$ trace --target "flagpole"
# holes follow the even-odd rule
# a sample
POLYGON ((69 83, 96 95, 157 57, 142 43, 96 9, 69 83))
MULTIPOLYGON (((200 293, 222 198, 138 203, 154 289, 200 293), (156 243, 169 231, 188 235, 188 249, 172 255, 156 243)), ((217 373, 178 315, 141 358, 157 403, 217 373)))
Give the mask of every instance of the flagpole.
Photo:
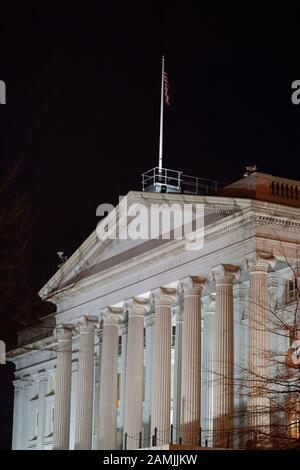
POLYGON ((159 172, 163 171, 162 170, 162 166, 163 146, 163 121, 164 101, 164 56, 162 56, 162 66, 161 87, 161 94, 160 115, 160 126, 159 147, 159 172))

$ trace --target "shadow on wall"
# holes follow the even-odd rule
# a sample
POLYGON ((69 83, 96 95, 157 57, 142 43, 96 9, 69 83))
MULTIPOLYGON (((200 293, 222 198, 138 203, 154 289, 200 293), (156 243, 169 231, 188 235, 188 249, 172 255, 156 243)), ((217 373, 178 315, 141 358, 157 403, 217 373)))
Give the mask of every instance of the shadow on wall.
POLYGON ((8 362, 5 364, 0 364, 0 450, 10 450, 12 445, 12 436, 13 414, 14 387, 13 385, 15 366, 12 362, 8 362))

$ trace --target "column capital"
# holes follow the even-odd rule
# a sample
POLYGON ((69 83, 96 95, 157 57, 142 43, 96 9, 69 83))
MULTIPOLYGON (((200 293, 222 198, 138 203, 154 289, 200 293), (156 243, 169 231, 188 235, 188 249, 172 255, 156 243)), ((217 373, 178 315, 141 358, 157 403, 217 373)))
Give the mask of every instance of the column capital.
POLYGON ((13 384, 15 389, 15 391, 19 391, 23 390, 24 386, 24 380, 23 380, 20 378, 15 378, 17 379, 13 380, 13 384))
POLYGON ((99 326, 99 321, 97 317, 95 316, 83 316, 76 320, 78 321, 77 322, 76 329, 79 334, 85 334, 89 333, 94 330, 96 326, 99 326))
POLYGON ((103 325, 106 325, 111 324, 116 325, 123 319, 125 315, 123 307, 106 307, 105 309, 101 310, 100 315, 100 319, 103 320, 103 325))
POLYGON ((258 252, 258 251, 253 254, 248 256, 246 256, 245 261, 250 273, 267 273, 270 267, 274 268, 276 264, 276 260, 271 252, 258 252))
POLYGON ((129 317, 136 316, 144 316, 145 313, 150 310, 150 302, 149 298, 133 297, 135 298, 130 299, 126 301, 124 307, 129 317))
POLYGON ((205 277, 197 276, 186 276, 188 277, 182 279, 180 283, 181 288, 184 292, 184 296, 196 296, 194 295, 200 296, 203 289, 207 288, 207 280, 205 277))
POLYGON ((167 306, 171 307, 174 301, 176 301, 176 300, 178 296, 178 292, 176 288, 162 287, 157 288, 151 291, 151 296, 154 301, 156 305, 163 306, 167 306))
POLYGON ((217 284, 232 284, 234 280, 238 280, 240 275, 240 267, 235 265, 229 264, 221 264, 219 265, 218 265, 212 269, 212 276, 216 283, 217 284))
POLYGON ((59 324, 61 325, 57 325, 54 330, 54 337, 59 341, 70 341, 75 332, 75 328, 73 324, 59 324))
POLYGON ((211 314, 215 315, 215 295, 209 294, 205 296, 204 297, 203 295, 202 302, 204 309, 204 315, 211 314))
POLYGON ((118 316, 115 316, 113 315, 103 319, 103 322, 104 326, 112 325, 115 326, 119 326, 120 320, 118 316))

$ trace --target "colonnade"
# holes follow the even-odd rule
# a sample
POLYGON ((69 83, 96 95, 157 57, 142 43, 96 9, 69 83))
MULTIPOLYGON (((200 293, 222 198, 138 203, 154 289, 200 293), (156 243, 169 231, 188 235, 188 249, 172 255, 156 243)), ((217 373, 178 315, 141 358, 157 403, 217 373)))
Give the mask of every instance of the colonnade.
MULTIPOLYGON (((179 296, 183 298, 183 310, 176 314, 176 330, 173 393, 173 424, 176 428, 176 436, 184 444, 195 446, 201 442, 201 421, 204 425, 206 434, 210 427, 214 436, 213 441, 205 434, 211 445, 224 448, 233 445, 230 438, 233 427, 234 401, 234 305, 233 286, 239 282, 240 265, 223 264, 213 268, 209 276, 189 276, 180 280, 178 287, 162 287, 154 290, 149 297, 136 297, 126 302, 125 307, 128 317, 124 365, 125 375, 122 379, 121 402, 121 428, 123 445, 128 449, 137 448, 139 436, 150 445, 153 432, 157 430, 156 445, 166 444, 170 441, 171 415, 171 373, 172 309, 179 296), (215 291, 207 291, 210 281, 214 281, 215 291), (201 318, 203 318, 203 344, 201 347, 201 318), (204 316, 200 310, 205 305, 204 316), (146 379, 148 388, 143 387, 146 379)), ((120 321, 124 314, 124 309, 120 312, 108 307, 102 316, 100 374, 99 413, 97 427, 97 449, 117 449, 117 427, 116 416, 119 333, 120 321)), ((76 331, 79 336, 78 369, 76 404, 75 449, 91 449, 93 445, 93 428, 95 328, 99 326, 99 318, 87 316, 76 322, 76 331)), ((249 368, 257 370, 262 376, 268 367, 263 352, 267 346, 268 336, 265 328, 257 329, 257 322, 266 327, 268 299, 268 268, 271 261, 267 256, 260 255, 247 260, 250 276, 249 299, 249 368)), ((75 325, 65 324, 56 328, 57 343, 56 383, 53 440, 53 449, 68 449, 70 440, 70 419, 72 356, 72 341, 75 325)), ((257 393, 254 388, 249 400, 251 426, 255 429, 268 425, 268 418, 261 414, 257 417, 256 409, 265 405, 266 398, 257 393)))

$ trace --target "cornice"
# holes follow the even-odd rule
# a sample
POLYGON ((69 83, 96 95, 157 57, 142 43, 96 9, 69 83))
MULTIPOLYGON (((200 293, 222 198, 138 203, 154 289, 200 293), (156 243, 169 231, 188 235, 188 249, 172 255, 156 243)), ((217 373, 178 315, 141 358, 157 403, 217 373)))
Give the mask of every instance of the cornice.
POLYGON ((254 216, 255 223, 259 225, 262 225, 274 228, 280 228, 284 227, 285 229, 290 230, 295 232, 299 232, 300 230, 300 222, 296 222, 296 221, 281 217, 282 218, 264 215, 263 215, 257 214, 259 215, 254 216))
MULTIPOLYGON (((134 191, 130 191, 126 196, 130 205, 132 202, 141 201, 146 202, 150 204, 154 200, 157 202, 175 201, 183 204, 188 202, 191 203, 205 204, 204 211, 207 214, 212 212, 217 213, 235 214, 247 210, 275 210, 289 214, 299 215, 299 208, 284 205, 277 203, 255 200, 244 198, 238 198, 222 196, 199 196, 172 194, 166 194, 146 193, 134 191)), ((96 233, 103 231, 107 222, 104 218, 98 226, 85 241, 50 279, 40 291, 39 294, 42 298, 46 298, 49 293, 59 281, 63 279, 65 286, 65 281, 76 275, 85 262, 90 267, 90 262, 89 257, 93 258, 93 254, 97 249, 103 253, 112 240, 106 240, 101 243, 96 233)), ((277 218, 263 216, 259 216, 257 223, 271 225, 282 225, 277 218)), ((300 231, 299 223, 286 221, 283 225, 291 230, 300 231)), ((213 234, 210 234, 208 240, 218 236, 217 231, 213 234)), ((119 212, 119 205, 114 210, 118 218, 119 212)))
MULTIPOLYGON (((198 255, 195 251, 192 256, 187 254, 186 245, 186 241, 182 240, 175 240, 153 249, 130 260, 126 260, 119 264, 106 269, 82 280, 79 285, 74 288, 71 288, 63 294, 67 297, 76 291, 84 293, 86 291, 94 288, 100 281, 102 285, 121 280, 119 288, 130 286, 131 283, 129 277, 141 272, 140 280, 144 280, 143 271, 148 268, 156 267, 155 274, 159 274, 160 269, 156 269, 160 265, 162 271, 175 268, 183 262, 182 256, 187 259, 190 256, 201 257, 201 250, 198 255)), ((300 223, 281 217, 269 216, 262 214, 257 214, 251 211, 251 207, 246 207, 241 214, 232 214, 224 219, 218 221, 205 228, 204 243, 209 243, 230 234, 238 231, 242 231, 250 227, 262 226, 279 227, 297 232, 300 231, 300 223)), ((138 281, 135 276, 133 283, 138 281)))

